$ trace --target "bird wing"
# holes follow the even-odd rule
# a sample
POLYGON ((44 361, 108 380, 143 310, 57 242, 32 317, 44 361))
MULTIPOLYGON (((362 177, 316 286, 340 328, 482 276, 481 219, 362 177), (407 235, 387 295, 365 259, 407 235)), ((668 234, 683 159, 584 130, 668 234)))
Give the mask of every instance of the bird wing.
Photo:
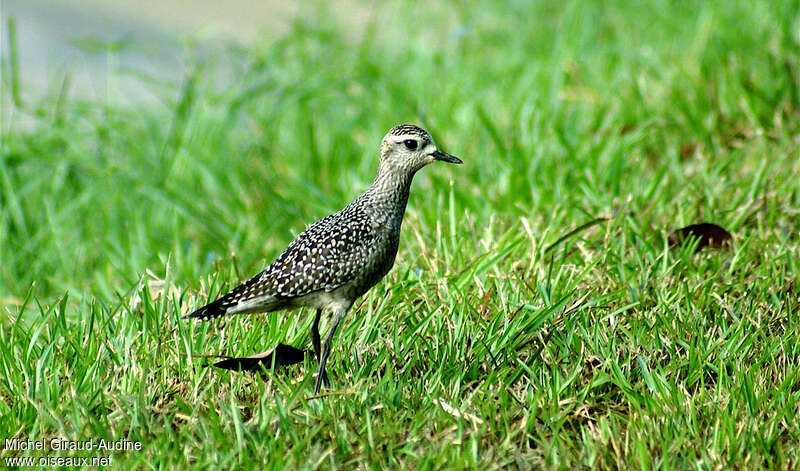
POLYGON ((380 232, 373 227, 369 217, 355 208, 350 207, 340 212, 329 216, 319 221, 297 236, 285 251, 260 275, 262 280, 271 287, 270 291, 278 297, 291 298, 302 296, 320 290, 331 291, 353 280, 369 259, 378 240, 380 232))
POLYGON ((354 207, 348 207, 313 224, 295 238, 281 255, 263 271, 213 302, 184 317, 207 320, 231 313, 266 312, 280 308, 289 299, 299 297, 317 291, 331 291, 353 280, 370 256, 373 248, 378 241, 380 231, 374 229, 368 215, 354 207))

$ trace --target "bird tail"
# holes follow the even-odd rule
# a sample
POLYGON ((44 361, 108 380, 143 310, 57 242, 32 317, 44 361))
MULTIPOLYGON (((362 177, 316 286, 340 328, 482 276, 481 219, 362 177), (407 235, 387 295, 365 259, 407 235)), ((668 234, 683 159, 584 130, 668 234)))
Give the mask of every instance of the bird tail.
POLYGON ((196 318, 205 321, 211 320, 224 315, 228 313, 228 307, 224 305, 225 298, 223 297, 202 307, 187 315, 183 316, 183 319, 196 318))
POLYGON ((277 296, 265 294, 259 285, 263 282, 259 274, 251 279, 241 284, 234 289, 218 299, 183 317, 184 319, 197 318, 206 321, 230 314, 268 312, 285 306, 285 300, 277 296))

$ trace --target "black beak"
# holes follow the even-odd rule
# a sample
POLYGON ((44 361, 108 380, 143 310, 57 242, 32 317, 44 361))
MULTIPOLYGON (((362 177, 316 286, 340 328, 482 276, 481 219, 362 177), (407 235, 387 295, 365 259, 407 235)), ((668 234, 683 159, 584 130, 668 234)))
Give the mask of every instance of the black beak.
POLYGON ((434 159, 455 164, 463 164, 462 160, 452 155, 442 152, 438 149, 430 154, 434 159))

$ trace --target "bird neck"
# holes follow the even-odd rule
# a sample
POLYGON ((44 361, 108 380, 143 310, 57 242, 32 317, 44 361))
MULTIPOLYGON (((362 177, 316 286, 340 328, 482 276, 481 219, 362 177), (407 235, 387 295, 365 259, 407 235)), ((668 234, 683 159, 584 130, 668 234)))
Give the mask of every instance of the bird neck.
POLYGON ((400 169, 387 162, 381 162, 378 171, 376 178, 365 194, 371 201, 371 204, 381 208, 387 216, 402 217, 407 204, 411 184, 415 171, 411 172, 404 169, 400 169))

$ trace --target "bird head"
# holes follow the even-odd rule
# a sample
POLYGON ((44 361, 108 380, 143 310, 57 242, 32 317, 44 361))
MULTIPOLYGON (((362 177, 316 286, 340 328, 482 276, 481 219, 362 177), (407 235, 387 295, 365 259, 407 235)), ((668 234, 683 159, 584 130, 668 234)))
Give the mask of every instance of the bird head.
POLYGON ((456 164, 463 164, 460 159, 439 150, 428 132, 420 127, 408 124, 393 127, 384 137, 381 147, 381 166, 388 166, 396 170, 413 173, 426 165, 435 161, 441 161, 456 164))

